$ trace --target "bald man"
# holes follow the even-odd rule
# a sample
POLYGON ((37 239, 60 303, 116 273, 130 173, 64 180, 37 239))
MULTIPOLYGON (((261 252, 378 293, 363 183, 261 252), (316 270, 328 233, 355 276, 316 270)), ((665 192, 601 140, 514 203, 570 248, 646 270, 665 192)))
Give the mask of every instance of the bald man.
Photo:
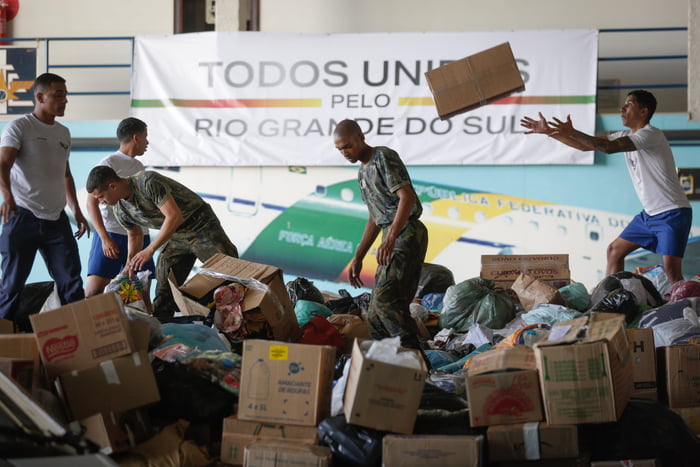
POLYGON ((368 313, 369 330, 373 339, 400 336, 402 346, 421 350, 417 326, 410 314, 409 306, 415 295, 428 243, 427 230, 419 219, 422 209, 405 166, 396 152, 388 147, 371 147, 365 141, 364 134, 355 120, 342 120, 334 131, 334 145, 346 159, 352 163, 361 162, 358 177, 362 198, 369 211, 369 217, 362 237, 349 268, 349 281, 355 287, 364 286, 360 276, 363 260, 381 230, 383 240, 377 251, 378 266, 368 313))

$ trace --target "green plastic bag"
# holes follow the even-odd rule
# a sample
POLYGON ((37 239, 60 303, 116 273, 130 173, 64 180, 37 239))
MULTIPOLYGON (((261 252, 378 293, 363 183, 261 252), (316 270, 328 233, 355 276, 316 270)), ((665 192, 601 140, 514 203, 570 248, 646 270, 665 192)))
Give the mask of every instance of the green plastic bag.
POLYGON ((439 325, 443 328, 451 328, 455 332, 466 332, 472 324, 478 324, 493 329, 501 329, 515 317, 515 307, 512 300, 505 290, 494 289, 494 281, 477 277, 462 282, 451 287, 446 294, 442 312, 439 317, 439 325))
POLYGON ((327 318, 334 313, 329 308, 322 304, 308 300, 298 299, 294 307, 294 310, 299 326, 302 327, 314 317, 319 315, 327 318))

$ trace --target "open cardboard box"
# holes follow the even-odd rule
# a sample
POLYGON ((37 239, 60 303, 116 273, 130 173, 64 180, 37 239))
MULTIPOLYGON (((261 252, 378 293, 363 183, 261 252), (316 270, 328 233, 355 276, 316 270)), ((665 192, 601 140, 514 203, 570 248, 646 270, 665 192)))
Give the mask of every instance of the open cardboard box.
POLYGON ((243 313, 259 308, 270 326, 275 340, 284 341, 297 341, 301 334, 294 309, 285 286, 281 269, 273 266, 250 262, 217 253, 203 264, 199 272, 179 287, 171 280, 171 288, 174 299, 181 313, 188 315, 197 314, 206 316, 209 312, 208 308, 196 302, 220 286, 229 281, 239 282, 247 287, 242 306, 243 313))

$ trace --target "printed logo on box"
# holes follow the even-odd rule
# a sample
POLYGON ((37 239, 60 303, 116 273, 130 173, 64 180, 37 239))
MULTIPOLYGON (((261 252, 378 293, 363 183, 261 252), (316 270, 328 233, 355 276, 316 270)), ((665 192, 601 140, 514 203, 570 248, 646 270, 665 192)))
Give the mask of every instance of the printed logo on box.
POLYGON ((44 344, 42 351, 47 361, 50 362, 55 359, 62 356, 71 354, 77 350, 79 344, 78 335, 69 335, 62 338, 52 338, 47 340, 44 344))

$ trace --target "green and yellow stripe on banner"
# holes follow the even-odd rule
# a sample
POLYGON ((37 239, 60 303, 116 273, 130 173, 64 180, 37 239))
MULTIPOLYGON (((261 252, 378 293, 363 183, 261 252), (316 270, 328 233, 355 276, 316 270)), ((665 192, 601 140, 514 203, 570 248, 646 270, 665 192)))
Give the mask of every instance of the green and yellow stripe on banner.
MULTIPOLYGON (((511 105, 515 104, 528 105, 542 105, 565 104, 594 104, 596 101, 596 95, 576 95, 572 96, 514 96, 506 97, 497 101, 490 103, 490 105, 511 105)), ((433 106, 434 102, 432 97, 399 97, 398 102, 399 106, 433 106)))
POLYGON ((195 108, 289 108, 318 107, 322 107, 322 99, 318 98, 288 98, 266 99, 259 99, 132 99, 131 104, 132 108, 147 108, 170 107, 195 108))

